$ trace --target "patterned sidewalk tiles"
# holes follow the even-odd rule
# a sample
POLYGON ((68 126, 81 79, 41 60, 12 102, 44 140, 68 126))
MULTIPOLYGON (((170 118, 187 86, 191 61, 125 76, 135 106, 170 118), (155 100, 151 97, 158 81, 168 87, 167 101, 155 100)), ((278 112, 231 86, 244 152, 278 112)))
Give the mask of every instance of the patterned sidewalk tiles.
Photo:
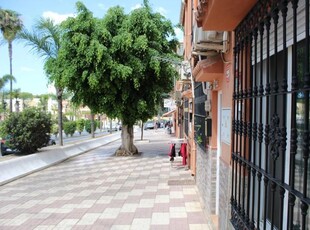
POLYGON ((0 229, 6 230, 15 229, 35 230, 64 229, 135 230, 162 230, 166 229, 173 230, 206 230, 210 229, 205 215, 200 204, 197 190, 189 171, 182 165, 182 158, 178 157, 172 164, 167 155, 169 148, 168 137, 163 133, 152 131, 151 142, 136 143, 141 155, 133 157, 113 157, 113 153, 120 143, 116 142, 73 158, 62 163, 32 174, 0 187, 0 229))

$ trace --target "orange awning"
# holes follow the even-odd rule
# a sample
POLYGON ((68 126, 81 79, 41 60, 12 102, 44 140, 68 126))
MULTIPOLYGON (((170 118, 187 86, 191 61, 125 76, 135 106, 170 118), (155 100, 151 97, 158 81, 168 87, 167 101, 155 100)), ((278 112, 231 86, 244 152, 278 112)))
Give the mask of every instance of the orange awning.
POLYGON ((176 109, 174 109, 168 112, 163 114, 162 117, 165 117, 172 116, 172 114, 176 112, 176 109))
POLYGON ((209 57, 206 59, 198 62, 196 66, 193 71, 193 75, 195 79, 195 81, 200 82, 211 82, 215 80, 217 80, 223 76, 224 71, 224 67, 223 62, 219 55, 213 57, 209 57))

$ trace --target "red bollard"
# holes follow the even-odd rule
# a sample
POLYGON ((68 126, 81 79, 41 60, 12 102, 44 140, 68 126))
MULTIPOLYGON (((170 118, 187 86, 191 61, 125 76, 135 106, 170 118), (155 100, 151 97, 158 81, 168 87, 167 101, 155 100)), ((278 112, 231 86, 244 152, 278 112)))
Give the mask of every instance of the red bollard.
POLYGON ((186 165, 187 153, 187 144, 186 143, 183 143, 182 142, 181 147, 180 151, 183 159, 182 160, 182 165, 186 165))
POLYGON ((174 157, 176 156, 175 149, 175 145, 173 142, 170 146, 170 151, 168 155, 170 156, 170 161, 174 161, 174 157))

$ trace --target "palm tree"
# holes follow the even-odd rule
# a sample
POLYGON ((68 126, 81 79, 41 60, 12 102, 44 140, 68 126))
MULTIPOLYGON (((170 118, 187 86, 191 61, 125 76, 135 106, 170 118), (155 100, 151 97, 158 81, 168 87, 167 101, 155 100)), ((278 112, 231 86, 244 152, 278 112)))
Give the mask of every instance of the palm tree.
MULTIPOLYGON (((10 82, 11 80, 15 82, 16 82, 16 81, 15 77, 9 74, 4 75, 1 79, 0 77, 0 90, 1 90, 5 87, 6 83, 10 82)), ((5 117, 6 104, 5 99, 5 97, 4 99, 6 93, 3 91, 2 94, 2 107, 4 114, 3 112, 3 117, 5 117)))
MULTIPOLYGON (((60 47, 61 35, 61 28, 50 19, 46 18, 40 18, 35 24, 33 32, 30 32, 25 29, 21 32, 19 34, 18 38, 26 42, 26 46, 30 46, 32 51, 45 59, 45 68, 48 63, 53 62, 57 58, 60 47)), ((55 83, 56 93, 58 104, 58 126, 60 131, 59 133, 60 145, 63 145, 62 124, 62 108, 63 88, 58 86, 56 81, 55 83)), ((53 77, 46 71, 47 76, 52 83, 53 77)))
POLYGON ((0 77, 0 91, 5 86, 7 82, 12 81, 16 82, 16 80, 14 76, 9 74, 4 75, 1 79, 0 77))
MULTIPOLYGON (((0 9, 0 28, 4 38, 8 43, 9 58, 10 64, 10 75, 12 75, 12 44, 15 39, 18 32, 22 29, 23 25, 22 21, 20 18, 20 14, 14 11, 10 10, 8 10, 0 9)), ((13 84, 12 85, 12 80, 10 80, 10 112, 12 112, 12 95, 11 97, 12 92, 12 88, 13 84)))

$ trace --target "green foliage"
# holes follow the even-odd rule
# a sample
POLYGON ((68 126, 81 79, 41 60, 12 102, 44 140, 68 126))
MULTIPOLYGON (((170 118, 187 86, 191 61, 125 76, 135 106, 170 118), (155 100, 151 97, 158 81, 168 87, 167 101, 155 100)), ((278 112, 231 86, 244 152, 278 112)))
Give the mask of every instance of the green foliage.
POLYGON ((64 132, 66 135, 67 136, 73 136, 74 132, 75 134, 77 124, 76 123, 75 121, 66 121, 68 122, 64 122, 64 132))
POLYGON ((124 125, 132 125, 138 120, 146 120, 156 114, 158 105, 162 100, 163 93, 167 93, 172 89, 174 76, 178 75, 171 64, 161 62, 153 56, 169 57, 173 55, 176 43, 176 39, 168 40, 174 33, 172 23, 158 13, 153 13, 145 0, 145 6, 135 10, 126 15, 122 7, 110 8, 103 19, 94 18, 92 13, 80 2, 76 3, 78 11, 76 18, 70 18, 62 24, 64 30, 63 41, 57 59, 51 64, 56 72, 60 71, 58 81, 70 91, 74 93, 73 102, 80 104, 87 105, 93 113, 104 113, 111 118, 119 118, 124 125))
POLYGON ((55 135, 57 137, 59 131, 58 124, 57 123, 53 123, 51 129, 51 133, 55 135))
POLYGON ((10 43, 15 39, 17 33, 22 29, 23 25, 22 21, 20 17, 20 14, 12 10, 0 9, 0 29, 5 40, 7 40, 9 44, 10 43))
POLYGON ((100 121, 99 120, 95 120, 96 125, 94 126, 97 127, 99 128, 100 126, 100 121))
POLYGON ((26 92, 20 92, 19 97, 24 100, 31 99, 33 99, 33 94, 26 92))
POLYGON ((1 78, 0 79, 0 89, 4 88, 5 85, 12 80, 14 82, 16 82, 16 79, 13 75, 7 74, 5 75, 1 78))
POLYGON ((85 126, 85 120, 81 119, 80 119, 76 121, 77 126, 77 130, 80 134, 80 136, 83 131, 85 126))
POLYGON ((34 108, 28 108, 23 111, 19 113, 11 113, 10 115, 2 124, 1 132, 2 136, 11 135, 10 143, 13 147, 25 154, 34 153, 40 148, 44 146, 48 143, 50 137, 49 134, 51 130, 51 118, 50 114, 47 114, 34 108))
POLYGON ((49 95, 47 94, 43 94, 41 95, 40 96, 39 100, 40 104, 39 102, 39 106, 43 111, 47 111, 48 103, 49 95))
MULTIPOLYGON (((91 133, 91 120, 85 120, 85 130, 89 133, 91 133)), ((97 126, 97 124, 94 120, 94 130, 96 130, 97 126)))
MULTIPOLYGON (((59 79, 61 75, 62 70, 54 66, 53 64, 58 55, 59 47, 60 47, 62 31, 59 25, 55 24, 53 20, 47 18, 40 18, 36 23, 34 27, 32 33, 25 29, 20 33, 19 32, 18 38, 26 42, 26 46, 30 47, 32 51, 45 59, 44 64, 44 69, 49 81, 54 83, 56 89, 57 99, 59 104, 62 103, 62 97, 63 89, 61 85, 57 79, 59 79)), ((59 129, 62 130, 63 121, 62 120, 62 116, 59 116, 59 129)), ((62 138, 62 132, 60 132, 60 145, 64 144, 63 143, 62 138)))
POLYGON ((68 122, 70 120, 65 116, 63 116, 62 120, 63 118, 63 122, 68 122))

